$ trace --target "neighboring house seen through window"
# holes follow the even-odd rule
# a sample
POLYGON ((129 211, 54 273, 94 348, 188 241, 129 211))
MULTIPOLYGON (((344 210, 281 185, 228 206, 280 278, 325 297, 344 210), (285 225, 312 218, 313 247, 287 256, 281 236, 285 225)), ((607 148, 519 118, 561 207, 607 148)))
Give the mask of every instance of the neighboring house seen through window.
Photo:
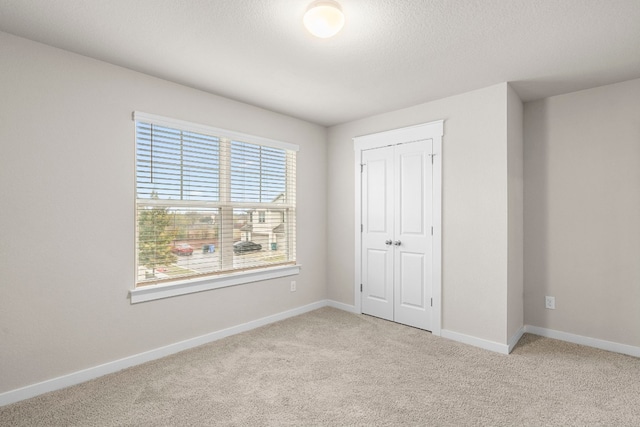
POLYGON ((295 236, 296 212, 295 194, 297 146, 194 124, 134 112, 136 131, 136 287, 202 277, 295 264, 296 258, 295 236))

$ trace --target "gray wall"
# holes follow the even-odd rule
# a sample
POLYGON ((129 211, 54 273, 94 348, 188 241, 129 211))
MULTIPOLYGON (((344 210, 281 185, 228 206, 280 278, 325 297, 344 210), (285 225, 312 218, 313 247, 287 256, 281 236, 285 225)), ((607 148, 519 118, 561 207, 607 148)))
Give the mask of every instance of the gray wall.
POLYGON ((2 265, 0 292, 0 393, 264 317, 326 298, 325 259, 326 210, 326 128, 239 103, 9 35, 0 32, 0 142, 3 148, 0 157, 0 257, 2 265), (126 297, 134 285, 134 123, 130 117, 134 109, 298 144, 298 260, 303 267, 301 275, 132 305, 126 297), (297 292, 290 293, 289 280, 297 280, 297 292))
POLYGON ((640 79, 549 98, 525 104, 525 323, 536 326, 634 346, 640 346, 640 79), (556 296, 556 310, 545 310, 544 295, 556 296))
POLYGON ((524 210, 524 200, 523 115, 523 103, 513 89, 509 85, 507 96, 507 110, 508 186, 508 280, 507 303, 507 339, 516 336, 524 324, 523 302, 524 284, 524 238, 523 234, 524 210))
POLYGON ((329 129, 328 173, 328 263, 327 278, 329 298, 347 304, 354 304, 354 164, 353 137, 411 125, 444 119, 443 156, 443 285, 442 328, 451 331, 503 344, 507 342, 508 189, 507 180, 507 110, 508 84, 504 83, 487 88, 429 103, 336 126, 329 129))

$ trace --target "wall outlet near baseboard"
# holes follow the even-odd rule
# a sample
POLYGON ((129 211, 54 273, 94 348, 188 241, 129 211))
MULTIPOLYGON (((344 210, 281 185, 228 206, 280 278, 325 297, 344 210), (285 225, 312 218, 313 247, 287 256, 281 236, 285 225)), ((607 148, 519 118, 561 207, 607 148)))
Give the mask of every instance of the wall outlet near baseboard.
POLYGON ((545 308, 548 309, 555 309, 555 297, 551 296, 545 296, 545 308))
POLYGON ((291 281, 290 286, 290 290, 291 292, 295 292, 297 290, 297 286, 296 281, 291 281))

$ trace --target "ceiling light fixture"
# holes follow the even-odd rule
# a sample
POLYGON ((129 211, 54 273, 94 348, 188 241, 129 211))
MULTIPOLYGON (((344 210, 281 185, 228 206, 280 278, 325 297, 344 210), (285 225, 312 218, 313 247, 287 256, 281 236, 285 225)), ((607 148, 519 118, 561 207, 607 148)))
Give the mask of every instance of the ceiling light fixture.
POLYGON ((315 36, 322 38, 329 38, 336 34, 342 29, 345 20, 340 6, 337 2, 321 0, 311 4, 304 16, 303 21, 305 26, 309 32, 315 36))

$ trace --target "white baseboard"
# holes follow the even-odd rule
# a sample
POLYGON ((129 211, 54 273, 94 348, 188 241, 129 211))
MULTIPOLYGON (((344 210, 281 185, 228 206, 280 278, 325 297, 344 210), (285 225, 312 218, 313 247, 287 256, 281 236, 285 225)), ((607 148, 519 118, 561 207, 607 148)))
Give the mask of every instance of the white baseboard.
POLYGON ((508 345, 479 338, 455 332, 449 330, 441 329, 441 337, 449 339, 484 349, 495 352, 503 354, 508 354, 510 350, 508 345))
POLYGON ((345 304, 323 300, 317 302, 235 326, 165 346, 93 367, 17 389, 8 391, 0 394, 0 406, 6 405, 84 382, 137 365, 218 340, 233 335, 254 329, 272 323, 309 312, 329 305, 337 308, 350 307, 345 304))
POLYGON ((522 337, 525 332, 525 330, 526 326, 522 326, 508 341, 508 352, 510 353, 512 352, 514 348, 522 337))
MULTIPOLYGON (((357 313, 355 306, 331 300, 322 300, 307 305, 228 328, 124 358, 31 385, 5 392, 0 394, 0 406, 6 405, 84 382, 137 365, 218 340, 233 335, 247 331, 324 307, 328 306, 352 313, 357 313)), ((529 325, 526 325, 510 338, 507 345, 443 329, 441 331, 441 336, 448 339, 503 354, 509 354, 525 332, 529 333, 632 356, 640 357, 640 347, 632 346, 553 330, 529 325)))
POLYGON ((577 344, 640 358, 640 347, 633 346, 599 339, 554 330, 530 325, 524 325, 521 329, 516 332, 508 341, 507 345, 502 344, 463 334, 447 330, 442 330, 442 337, 492 351, 509 355, 524 333, 528 333, 541 336, 577 344))
POLYGON ((525 327, 523 326, 509 339, 507 345, 467 335, 447 330, 442 330, 442 337, 446 338, 470 345, 491 351, 503 354, 510 354, 525 332, 525 327))
POLYGON ((328 306, 348 312, 356 314, 360 314, 356 309, 354 305, 350 305, 332 300, 327 300, 327 304, 328 306))
POLYGON ((632 356, 636 357, 640 357, 640 347, 633 346, 609 341, 583 336, 565 332, 529 325, 525 325, 525 332, 545 337, 573 343, 596 348, 613 352, 632 356))

